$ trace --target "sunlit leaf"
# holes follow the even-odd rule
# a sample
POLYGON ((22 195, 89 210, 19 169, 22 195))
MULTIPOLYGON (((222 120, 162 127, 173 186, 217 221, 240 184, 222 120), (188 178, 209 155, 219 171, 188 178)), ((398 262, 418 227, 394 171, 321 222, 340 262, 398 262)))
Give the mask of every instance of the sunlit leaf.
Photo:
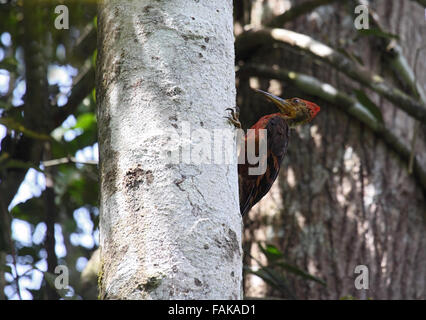
POLYGON ((266 256, 268 260, 274 260, 282 258, 283 256, 279 249, 273 245, 271 244, 266 244, 264 247, 259 241, 258 245, 262 253, 266 256))
POLYGON ((96 117, 94 113, 88 112, 90 113, 85 113, 80 115, 77 117, 77 121, 73 129, 84 129, 82 130, 94 129, 96 125, 96 117))

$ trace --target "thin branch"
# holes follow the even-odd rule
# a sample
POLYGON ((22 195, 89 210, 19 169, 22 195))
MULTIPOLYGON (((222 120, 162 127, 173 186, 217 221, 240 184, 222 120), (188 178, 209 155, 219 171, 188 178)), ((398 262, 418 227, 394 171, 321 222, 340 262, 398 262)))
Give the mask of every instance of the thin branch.
MULTIPOLYGON (((392 131, 386 128, 383 124, 379 122, 369 113, 367 108, 360 104, 357 100, 338 90, 329 84, 324 83, 313 77, 306 75, 283 69, 276 69, 265 66, 246 65, 238 71, 238 76, 256 76, 281 80, 294 85, 308 94, 318 97, 337 106, 347 113, 366 125, 372 131, 379 137, 382 138, 387 145, 398 154, 403 161, 408 161, 410 156, 410 150, 392 131)), ((415 176, 424 192, 426 192, 426 172, 420 165, 416 157, 414 157, 413 164, 413 168, 415 176)))
POLYGON ((55 166, 62 164, 73 163, 83 164, 90 165, 98 165, 98 161, 80 161, 78 160, 74 157, 65 157, 61 158, 43 161, 41 163, 44 167, 48 167, 55 166))
POLYGON ((396 107, 400 108, 421 122, 426 123, 426 106, 407 95, 398 89, 386 83, 382 77, 367 70, 359 67, 349 59, 328 46, 306 35, 283 29, 262 29, 246 31, 236 38, 236 53, 237 59, 245 59, 250 52, 257 47, 275 42, 278 42, 296 49, 304 53, 307 53, 315 58, 327 63, 336 69, 342 72, 352 79, 362 84, 394 103, 396 107))

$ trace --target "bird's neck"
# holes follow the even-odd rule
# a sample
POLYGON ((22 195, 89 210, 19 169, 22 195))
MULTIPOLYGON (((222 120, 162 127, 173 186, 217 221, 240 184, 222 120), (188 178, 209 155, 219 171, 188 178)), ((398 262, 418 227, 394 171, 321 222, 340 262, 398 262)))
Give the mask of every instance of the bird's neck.
POLYGON ((299 125, 303 124, 309 121, 307 118, 302 115, 297 116, 293 118, 291 118, 285 115, 279 113, 279 116, 285 120, 290 128, 294 128, 299 125))
POLYGON ((279 116, 286 121, 287 125, 291 128, 294 128, 297 124, 297 119, 288 117, 289 116, 284 115, 281 113, 276 113, 275 115, 279 116))
POLYGON ((285 120, 289 127, 293 128, 297 126, 306 122, 302 117, 291 118, 278 112, 273 114, 266 115, 259 119, 251 128, 252 129, 261 129, 265 128, 269 120, 274 117, 280 117, 285 120))

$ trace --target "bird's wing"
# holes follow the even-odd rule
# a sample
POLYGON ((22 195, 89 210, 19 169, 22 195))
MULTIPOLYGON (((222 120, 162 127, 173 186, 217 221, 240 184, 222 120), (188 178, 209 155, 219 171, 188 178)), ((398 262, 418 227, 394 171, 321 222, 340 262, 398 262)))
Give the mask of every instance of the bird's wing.
MULTIPOLYGON (((240 203, 240 209, 242 215, 246 214, 260 199, 264 197, 271 187, 278 175, 281 163, 287 150, 289 131, 288 126, 284 119, 278 116, 269 119, 265 127, 267 131, 267 151, 266 155, 260 155, 259 163, 260 162, 266 163, 266 173, 259 175, 249 175, 248 170, 250 166, 255 167, 258 165, 249 165, 247 162, 239 165, 240 203)), ((254 138, 254 136, 248 137, 246 139, 254 138)))

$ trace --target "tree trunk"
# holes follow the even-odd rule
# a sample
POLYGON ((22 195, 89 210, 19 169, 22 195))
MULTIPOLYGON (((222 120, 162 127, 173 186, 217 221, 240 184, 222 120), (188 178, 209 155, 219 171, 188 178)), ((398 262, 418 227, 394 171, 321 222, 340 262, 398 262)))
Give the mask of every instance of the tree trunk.
MULTIPOLYGON (((401 160, 380 137, 373 134, 364 126, 334 106, 306 94, 298 87, 277 81, 252 77, 239 80, 239 102, 243 121, 250 125, 263 114, 264 104, 249 95, 249 86, 259 84, 261 88, 289 97, 296 96, 317 102, 323 108, 311 125, 292 131, 288 152, 278 179, 269 194, 250 212, 248 220, 253 221, 245 231, 246 242, 265 241, 273 243, 281 249, 287 262, 325 280, 327 287, 290 274, 286 275, 293 294, 300 299, 338 299, 344 297, 383 299, 425 299, 426 243, 424 219, 426 210, 425 194, 413 175, 407 172, 408 163, 401 160), (355 267, 363 264, 369 268, 369 290, 358 290, 355 286, 355 267)), ((379 59, 379 52, 371 38, 362 38, 354 43, 349 42, 357 35, 353 25, 353 2, 347 1, 321 7, 283 27, 306 34, 335 48, 341 47, 361 58, 367 68, 385 76, 388 82, 392 78, 389 66, 379 59)), ((382 1, 369 2, 388 32, 399 34, 404 53, 413 69, 416 49, 423 45, 425 40, 421 25, 424 20, 422 7, 412 1, 382 1)), ((250 62, 281 66, 289 70, 313 75, 319 79, 351 94, 349 84, 354 85, 347 78, 327 65, 316 63, 310 58, 279 47, 260 49, 250 56, 250 62)), ((385 123, 406 145, 411 145, 413 119, 376 94, 368 92, 369 96, 381 109, 385 123)), ((246 294, 252 296, 279 294, 250 274, 245 281, 246 294)), ((298 1, 270 1, 257 1, 276 14, 282 13, 284 9, 302 3, 298 1)), ((426 151, 424 132, 419 131, 416 152, 421 164, 426 167, 426 151)), ((420 53, 417 66, 418 83, 423 87, 426 80, 425 50, 420 53)), ((259 259, 263 258, 253 244, 250 252, 259 259)), ((257 21, 258 14, 253 11, 252 21, 257 21)), ((257 264, 249 259, 248 264, 257 264)))
POLYGON ((230 1, 215 0, 207 1, 160 1, 156 0, 130 1, 103 1, 99 8, 98 26, 97 97, 100 154, 101 191, 100 247, 101 251, 100 298, 108 299, 241 299, 242 263, 241 238, 241 219, 238 208, 237 163, 224 164, 198 163, 192 158, 188 161, 188 146, 185 134, 189 125, 193 139, 202 139, 203 134, 212 134, 214 129, 229 128, 224 119, 225 108, 235 106, 235 87, 232 8, 230 1), (174 130, 182 138, 178 141, 166 133, 174 130), (181 150, 180 159, 168 158, 181 150))

